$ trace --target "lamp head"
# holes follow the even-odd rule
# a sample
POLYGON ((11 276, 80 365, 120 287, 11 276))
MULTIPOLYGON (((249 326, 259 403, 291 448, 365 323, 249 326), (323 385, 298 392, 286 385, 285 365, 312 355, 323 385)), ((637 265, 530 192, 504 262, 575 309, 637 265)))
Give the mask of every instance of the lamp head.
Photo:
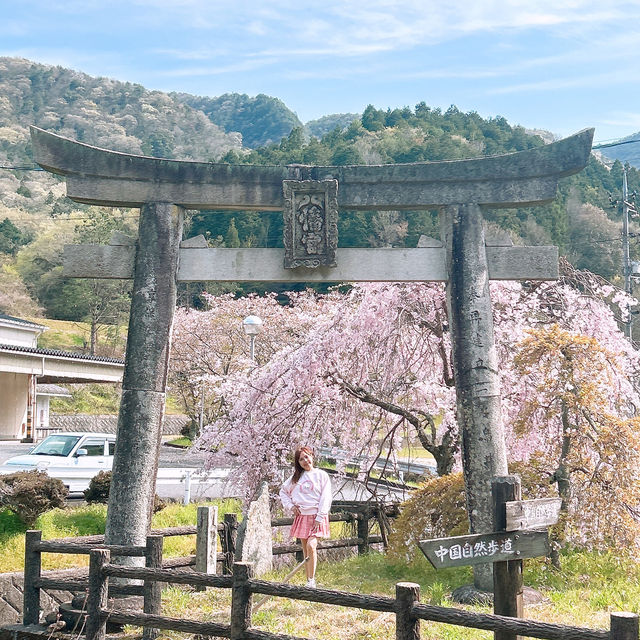
POLYGON ((245 333, 250 336, 259 334, 262 330, 263 326, 263 323, 260 317, 254 315, 250 315, 243 319, 243 328, 245 333))

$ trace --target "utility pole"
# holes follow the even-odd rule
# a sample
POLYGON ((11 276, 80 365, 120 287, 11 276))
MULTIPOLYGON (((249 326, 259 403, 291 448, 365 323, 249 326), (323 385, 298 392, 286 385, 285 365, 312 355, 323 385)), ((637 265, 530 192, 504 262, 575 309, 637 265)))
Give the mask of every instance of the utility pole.
MULTIPOLYGON (((629 209, 628 194, 627 171, 626 166, 623 166, 623 186, 622 203, 623 225, 622 233, 623 233, 622 245, 623 261, 624 291, 631 296, 631 270, 629 246, 629 209)), ((631 309, 627 303, 627 317, 625 321, 625 334, 628 339, 631 339, 632 328, 631 315, 631 309)))
MULTIPOLYGON (((629 223, 630 217, 638 216, 638 211, 635 202, 637 195, 635 191, 629 194, 628 187, 627 166, 623 166, 623 189, 621 207, 622 220, 623 224, 622 233, 622 248, 624 287, 625 292, 628 296, 632 297, 632 289, 633 275, 636 271, 638 263, 630 261, 630 254, 629 239, 631 235, 636 235, 629 232, 629 223)), ((631 304, 627 304, 627 317, 624 323, 624 331, 627 338, 632 341, 632 321, 631 304)))

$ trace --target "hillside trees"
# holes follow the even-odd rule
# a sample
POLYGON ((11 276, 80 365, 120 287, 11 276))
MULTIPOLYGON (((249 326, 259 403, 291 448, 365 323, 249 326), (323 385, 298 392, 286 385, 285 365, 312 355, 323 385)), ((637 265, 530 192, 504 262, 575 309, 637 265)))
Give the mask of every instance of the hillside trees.
POLYGON ((182 93, 176 93, 171 96, 195 109, 201 111, 216 125, 228 132, 236 131, 242 134, 243 147, 254 148, 277 142, 288 135, 293 129, 303 126, 297 116, 279 99, 262 94, 252 97, 245 94, 226 94, 216 97, 208 97, 198 96, 182 93))
POLYGON ((204 113, 162 92, 150 91, 139 85, 102 78, 95 78, 73 70, 39 64, 21 58, 0 58, 0 89, 3 126, 0 130, 0 142, 7 138, 13 140, 10 158, 0 144, 0 159, 20 160, 23 164, 30 159, 28 126, 32 124, 74 139, 101 147, 132 153, 155 153, 163 157, 171 156, 186 159, 212 160, 218 158, 230 149, 241 147, 240 135, 227 133, 211 122, 204 113))
POLYGON ((16 254, 20 247, 26 245, 32 240, 32 236, 27 232, 20 230, 9 218, 5 218, 0 224, 0 254, 4 253, 12 256, 16 254))
POLYGON ((16 269, 32 294, 44 308, 48 316, 57 319, 89 322, 91 326, 89 352, 96 355, 98 333, 104 328, 117 326, 125 321, 130 301, 130 286, 129 281, 68 278, 64 276, 62 264, 62 252, 65 244, 101 243, 106 244, 113 230, 131 231, 129 220, 125 212, 91 207, 75 223, 73 217, 50 228, 16 255, 16 269))

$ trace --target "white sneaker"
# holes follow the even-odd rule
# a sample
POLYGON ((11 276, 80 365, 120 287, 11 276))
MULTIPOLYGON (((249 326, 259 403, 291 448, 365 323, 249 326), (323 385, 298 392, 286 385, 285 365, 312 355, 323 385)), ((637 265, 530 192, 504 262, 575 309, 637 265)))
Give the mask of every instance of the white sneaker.
POLYGON ((311 588, 316 588, 316 582, 314 578, 309 578, 306 583, 306 587, 311 588))

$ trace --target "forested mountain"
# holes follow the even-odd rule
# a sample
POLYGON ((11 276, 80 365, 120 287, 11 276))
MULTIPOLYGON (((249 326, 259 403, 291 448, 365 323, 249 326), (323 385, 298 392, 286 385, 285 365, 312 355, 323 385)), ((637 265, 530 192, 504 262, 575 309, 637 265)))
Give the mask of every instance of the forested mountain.
POLYGON ((90 144, 131 153, 210 160, 218 159, 226 150, 242 146, 239 134, 228 134, 214 124, 200 111, 162 92, 150 91, 139 85, 103 78, 96 78, 72 70, 33 63, 26 60, 13 58, 0 58, 0 112, 2 152, 1 158, 10 162, 24 162, 29 157, 27 127, 32 124, 90 144))
MULTIPOLYGON (((483 119, 475 112, 463 113, 453 106, 444 112, 422 103, 413 108, 379 110, 369 105, 360 118, 343 130, 334 129, 319 140, 314 138, 307 140, 299 128, 279 143, 241 154, 231 150, 222 159, 231 163, 276 164, 297 163, 327 165, 354 164, 376 164, 457 159, 519 151, 544 144, 540 136, 530 134, 521 127, 513 127, 503 118, 483 119)), ((621 196, 622 166, 618 161, 608 168, 592 156, 584 172, 561 180, 558 198, 548 205, 518 209, 499 209, 485 213, 487 219, 512 235, 513 243, 538 244, 555 244, 579 268, 588 268, 610 279, 619 275, 621 267, 620 212, 615 202, 621 196)), ((415 211, 392 212, 352 212, 341 215, 339 222, 339 242, 341 246, 415 246, 420 235, 439 236, 435 212, 415 211)), ((194 217, 193 229, 219 241, 239 245, 277 245, 282 237, 280 216, 251 214, 240 216, 230 211, 211 216, 199 214, 194 217)), ((630 190, 640 190, 640 174, 631 167, 628 172, 630 190)), ((637 247, 632 245, 632 255, 637 255, 637 247)))
POLYGON ((352 122, 361 118, 361 114, 347 113, 335 114, 327 115, 315 120, 310 121, 305 124, 305 130, 308 135, 318 138, 322 138, 323 136, 337 128, 346 129, 352 122))
POLYGON ((227 94, 214 98, 198 96, 182 93, 172 93, 170 96, 204 113, 212 122, 227 132, 241 132, 243 145, 249 148, 254 148, 277 142, 289 134, 291 130, 302 125, 296 114, 289 109, 281 100, 261 94, 251 97, 245 94, 227 94))
MULTIPOLYGON (((401 163, 458 159, 518 151, 542 145, 544 139, 499 117, 484 119, 474 112, 464 113, 453 106, 445 111, 421 103, 412 108, 378 109, 370 105, 362 114, 333 114, 302 125, 295 114, 276 98, 230 94, 212 98, 149 91, 141 86, 12 58, 0 58, 0 168, 0 230, 0 310, 18 316, 42 310, 51 317, 112 323, 126 310, 126 288, 63 279, 61 264, 62 245, 73 242, 106 242, 114 229, 135 235, 136 211, 103 209, 78 205, 64 198, 64 183, 48 173, 34 170, 27 127, 34 124, 77 140, 120 151, 183 159, 277 165, 293 163, 328 165, 401 163), (116 301, 105 309, 101 304, 106 300, 116 301)), ((494 210, 486 214, 493 233, 510 234, 515 243, 554 244, 579 268, 588 268, 610 279, 621 279, 621 215, 615 201, 620 199, 623 167, 618 161, 608 168, 593 156, 584 172, 562 180, 558 198, 550 204, 533 208, 494 210)), ((339 223, 339 246, 416 246, 420 235, 439 236, 436 213, 425 211, 341 212, 339 223)), ((186 225, 188 235, 205 234, 211 246, 282 246, 282 218, 280 213, 236 212, 193 213, 186 225)), ((193 284, 182 289, 182 303, 196 303, 203 287, 216 292, 215 286, 193 284)), ((628 172, 630 191, 640 191, 640 175, 631 167, 628 172)), ((632 244, 632 258, 640 259, 637 246, 632 244)))

